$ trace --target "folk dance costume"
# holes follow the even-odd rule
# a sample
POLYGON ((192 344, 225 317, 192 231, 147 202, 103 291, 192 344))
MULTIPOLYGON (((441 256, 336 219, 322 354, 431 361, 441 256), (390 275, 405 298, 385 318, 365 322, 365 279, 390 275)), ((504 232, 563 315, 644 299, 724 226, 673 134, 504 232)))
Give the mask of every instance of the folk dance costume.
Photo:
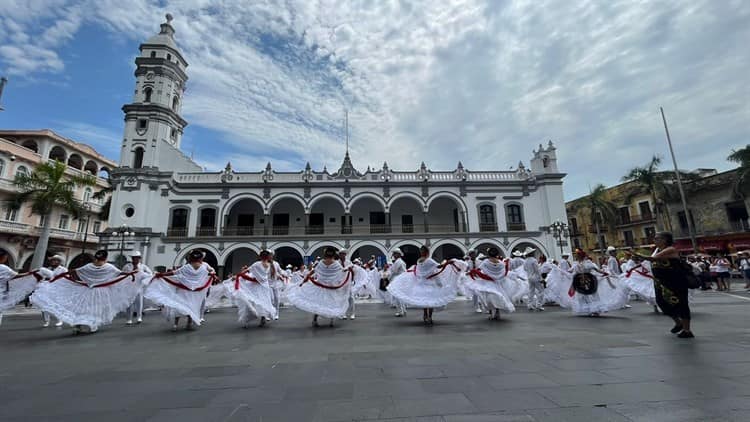
POLYGON ((524 268, 525 260, 521 251, 515 251, 512 253, 513 257, 509 261, 509 267, 510 271, 507 277, 514 286, 516 287, 508 290, 512 292, 512 299, 514 303, 522 303, 524 298, 528 296, 529 290, 528 278, 524 268))
POLYGON ((153 276, 153 272, 147 265, 140 262, 141 252, 134 252, 130 257, 134 260, 125 264, 122 269, 123 272, 128 273, 135 272, 136 284, 139 288, 138 294, 126 311, 127 319, 126 324, 129 325, 133 324, 132 318, 135 313, 136 315, 138 325, 142 322, 144 302, 143 297, 143 289, 148 281, 153 276))
POLYGON ((654 280, 650 262, 644 260, 641 264, 635 265, 627 270, 621 277, 621 281, 627 291, 631 294, 635 295, 640 299, 645 301, 651 305, 656 306, 656 295, 654 287, 654 280))
POLYGON ((542 283, 542 278, 540 268, 537 259, 531 255, 535 250, 527 247, 523 254, 526 256, 523 266, 523 268, 526 274, 529 288, 528 301, 527 307, 531 311, 544 311, 544 287, 542 283))
POLYGON ((330 325, 333 326, 333 320, 345 315, 349 306, 351 283, 354 276, 354 271, 352 267, 344 268, 338 260, 319 262, 300 284, 290 286, 287 296, 292 305, 303 311, 314 314, 313 325, 317 327, 317 317, 321 316, 330 319, 330 325))
POLYGON ((210 286, 204 305, 205 313, 210 313, 211 310, 217 308, 222 303, 224 299, 229 299, 233 305, 235 304, 232 294, 234 287, 235 277, 231 275, 226 279, 210 286))
POLYGON ((98 251, 95 255, 95 261, 70 272, 60 274, 41 286, 32 295, 29 301, 43 311, 52 314, 62 321, 76 328, 76 332, 96 332, 100 326, 110 324, 117 315, 125 310, 132 303, 140 288, 136 283, 135 273, 123 273, 115 266, 106 262, 106 251, 98 251))
POLYGON ((406 265, 401 257, 402 255, 400 250, 395 250, 394 255, 396 258, 390 267, 388 275, 388 280, 389 282, 386 290, 397 310, 395 314, 396 317, 401 317, 406 315, 407 310, 407 306, 396 297, 392 293, 389 288, 391 283, 397 279, 398 277, 406 272, 406 265))
POLYGON ((201 313, 206 297, 206 291, 215 279, 215 273, 212 267, 202 261, 202 251, 193 251, 189 259, 194 260, 199 256, 198 261, 185 264, 176 270, 155 274, 148 284, 144 292, 144 297, 158 304, 163 306, 162 311, 166 319, 173 323, 173 330, 177 330, 179 318, 184 316, 188 317, 187 329, 192 329, 192 322, 200 326, 202 317, 201 313))
POLYGON ((541 275, 544 294, 543 299, 543 304, 552 303, 558 303, 558 299, 556 294, 550 292, 556 292, 557 288, 549 279, 549 275, 556 266, 546 259, 544 256, 539 265, 540 274, 541 275))
POLYGON ((511 296, 506 290, 507 278, 509 271, 509 263, 492 258, 488 258, 480 262, 478 267, 470 271, 464 276, 466 286, 478 295, 482 304, 490 313, 490 319, 499 319, 501 310, 511 313, 515 311, 511 296))
POLYGON ((4 264, 0 264, 0 323, 2 320, 2 313, 13 308, 19 303, 25 300, 34 290, 37 286, 38 282, 44 278, 44 274, 46 270, 41 273, 38 271, 33 271, 28 273, 20 274, 14 271, 4 264))
POLYGON ((560 307, 569 308, 574 314, 586 314, 590 316, 598 316, 602 313, 621 308, 625 304, 627 297, 623 289, 613 283, 609 278, 608 274, 601 272, 590 259, 576 261, 573 265, 570 272, 564 272, 556 268, 548 277, 560 277, 559 283, 560 297, 560 307), (594 272, 599 272, 600 276, 595 275, 594 272))
POLYGON ((267 320, 276 319, 278 310, 272 300, 273 296, 271 284, 271 269, 274 263, 273 261, 257 261, 246 270, 238 273, 235 277, 233 296, 238 306, 238 321, 247 329, 251 320, 260 319, 260 326, 264 326, 267 320))
POLYGON ((278 319, 281 303, 281 293, 285 287, 286 275, 277 261, 273 260, 274 254, 274 250, 269 250, 272 259, 271 261, 272 267, 269 267, 268 272, 269 274, 268 279, 270 290, 271 298, 274 308, 275 308, 274 319, 278 319))
MULTIPOLYGON (((621 278, 622 271, 619 262, 615 256, 616 249, 612 246, 607 247, 607 252, 609 255, 607 262, 607 267, 606 272, 612 277, 609 279, 621 284, 621 278)), ((622 307, 626 308, 630 308, 631 306, 627 304, 627 300, 622 307)))
POLYGON ((457 294, 458 280, 465 268, 463 261, 450 260, 441 265, 432 259, 423 255, 413 268, 392 280, 387 289, 400 303, 410 307, 420 308, 426 311, 424 318, 426 323, 431 323, 431 311, 436 308, 442 308, 455 299, 457 294))
MULTIPOLYGON (((476 313, 483 313, 483 304, 478 293, 467 286, 466 292, 464 292, 467 296, 471 294, 472 301, 472 305, 476 313)), ((468 259, 465 262, 467 266, 467 272, 470 272, 476 269, 478 265, 477 260, 476 251, 472 250, 469 253, 468 259)))
MULTIPOLYGON (((49 258, 51 265, 48 269, 49 271, 48 276, 41 283, 48 283, 52 279, 60 275, 68 272, 68 269, 60 264, 63 260, 62 256, 56 255, 49 258)), ((51 317, 49 313, 42 311, 43 327, 47 328, 50 324, 51 317)), ((55 324, 56 327, 61 327, 64 323, 56 317, 57 321, 55 324)))

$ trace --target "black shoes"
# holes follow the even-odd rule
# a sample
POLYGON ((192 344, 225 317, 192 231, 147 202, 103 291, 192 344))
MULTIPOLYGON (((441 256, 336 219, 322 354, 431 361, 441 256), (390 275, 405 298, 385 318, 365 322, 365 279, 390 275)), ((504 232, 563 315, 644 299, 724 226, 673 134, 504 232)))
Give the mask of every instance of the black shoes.
POLYGON ((695 337, 691 331, 683 331, 676 337, 681 338, 693 338, 695 337))
POLYGON ((682 331, 683 328, 681 324, 676 324, 670 331, 671 333, 676 334, 682 331))

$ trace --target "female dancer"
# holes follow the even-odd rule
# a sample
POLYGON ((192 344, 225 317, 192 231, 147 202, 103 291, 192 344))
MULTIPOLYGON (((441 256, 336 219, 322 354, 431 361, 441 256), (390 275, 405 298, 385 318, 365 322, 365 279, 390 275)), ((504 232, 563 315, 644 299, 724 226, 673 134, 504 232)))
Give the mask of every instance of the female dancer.
POLYGON ((2 313, 12 308, 21 301, 24 301, 27 296, 33 292, 36 287, 38 282, 43 278, 38 272, 31 272, 22 274, 18 274, 7 266, 8 254, 5 250, 0 249, 0 324, 2 321, 2 313))
POLYGON ((680 262, 679 253, 673 246, 673 235, 668 232, 661 232, 656 234, 654 241, 657 248, 653 256, 635 255, 641 259, 651 261, 654 280, 656 302, 664 314, 671 317, 676 325, 670 330, 674 334, 678 334, 678 338, 693 338, 694 335, 691 330, 691 315, 688 298, 688 289, 680 262))
POLYGON ((100 249, 94 255, 94 261, 81 267, 59 275, 40 285, 30 298, 31 302, 43 311, 54 315, 60 320, 74 327, 76 334, 82 332, 95 333, 99 326, 110 324, 117 314, 126 310, 134 300, 140 289, 136 282, 136 272, 123 273, 115 266, 107 262, 108 252, 100 249))
POLYGON ((276 304, 273 299, 274 295, 271 285, 271 275, 274 265, 273 257, 268 250, 262 250, 259 256, 259 260, 250 266, 245 268, 236 275, 232 294, 238 306, 238 320, 247 329, 250 321, 260 318, 259 326, 264 326, 268 320, 275 319, 277 314, 276 304))
POLYGON ((331 247, 325 247, 323 258, 305 277, 301 283, 290 286, 287 297, 291 304, 303 311, 313 314, 312 326, 318 327, 318 317, 322 316, 330 319, 329 325, 333 327, 334 319, 345 315, 349 306, 350 291, 352 279, 356 276, 355 269, 351 266, 343 267, 335 249, 331 247))
POLYGON ((478 295, 483 307, 489 310, 491 320, 499 320, 501 309, 510 313, 516 311, 510 295, 506 290, 506 277, 509 271, 509 263, 500 260, 500 253, 498 249, 494 247, 490 247, 487 251, 488 258, 481 261, 476 269, 469 271, 466 276, 465 286, 478 295))
POLYGON ((188 263, 177 269, 155 274, 144 291, 144 297, 158 304, 163 306, 162 311, 169 322, 173 322, 172 330, 177 332, 180 316, 187 316, 186 329, 193 330, 193 323, 201 325, 201 314, 202 306, 206 297, 206 290, 216 278, 214 269, 203 261, 204 253, 196 248, 188 253, 188 263))
POLYGON ((388 285, 387 290, 400 302, 407 306, 423 309, 423 321, 429 325, 433 324, 432 316, 434 309, 443 307, 455 299, 457 292, 457 280, 466 267, 463 261, 450 260, 440 264, 429 257, 429 249, 424 245, 420 249, 420 257, 415 267, 407 272, 401 274, 388 285))
POLYGON ((622 308, 627 300, 627 295, 624 290, 608 278, 609 274, 601 270, 589 259, 583 250, 575 250, 575 259, 570 272, 562 272, 559 268, 553 269, 548 278, 553 277, 553 282, 559 286, 560 307, 569 308, 576 314, 586 314, 597 318, 602 313, 622 308), (554 280, 557 276, 560 280, 554 280))

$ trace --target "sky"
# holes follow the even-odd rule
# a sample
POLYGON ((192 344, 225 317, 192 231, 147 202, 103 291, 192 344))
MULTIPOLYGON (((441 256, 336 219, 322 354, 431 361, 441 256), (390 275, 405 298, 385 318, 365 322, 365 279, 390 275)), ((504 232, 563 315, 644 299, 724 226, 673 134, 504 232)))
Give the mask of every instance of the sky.
POLYGON ((181 148, 209 171, 221 170, 229 160, 237 171, 260 171, 269 162, 278 171, 301 170, 309 161, 313 169, 335 171, 344 158, 344 109, 349 113, 350 151, 355 167, 381 168, 385 160, 393 170, 416 170, 422 161, 433 170, 454 170, 460 160, 468 170, 506 170, 529 161, 536 145, 552 140, 556 146, 567 201, 588 193, 589 185, 615 185, 630 168, 647 163, 653 154, 663 155, 666 168, 670 163, 659 107, 664 107, 680 168, 733 168, 725 156, 750 142, 750 2, 741 0, 641 1, 380 0, 376 1, 298 0, 253 1, 169 0, 0 0, 0 74, 10 79, 1 100, 0 129, 53 129, 62 135, 90 145, 116 161, 123 132, 122 106, 133 99, 135 61, 139 44, 157 32, 166 12, 174 15, 175 38, 190 66, 182 113, 188 122, 181 148))

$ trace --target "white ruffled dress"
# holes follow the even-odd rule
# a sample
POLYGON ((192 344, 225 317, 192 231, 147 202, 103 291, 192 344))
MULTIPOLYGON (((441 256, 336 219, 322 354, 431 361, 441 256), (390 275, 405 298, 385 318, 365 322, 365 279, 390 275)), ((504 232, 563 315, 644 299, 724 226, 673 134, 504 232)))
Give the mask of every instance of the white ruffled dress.
POLYGON ((387 287, 392 296, 400 302, 410 307, 417 308, 441 308, 456 299, 458 287, 458 279, 464 271, 466 266, 464 262, 456 260, 448 261, 442 271, 437 262, 430 258, 426 258, 418 263, 411 269, 395 278, 387 287))
POLYGON ((263 262, 257 261, 246 271, 235 276, 232 295, 238 306, 238 322, 242 324, 248 324, 250 321, 264 317, 269 320, 273 319, 277 315, 275 307, 272 302, 272 291, 269 282, 269 270, 263 266, 263 262))
POLYGON ((197 269, 188 263, 178 269, 171 275, 157 274, 149 281, 144 293, 144 297, 158 304, 163 306, 162 312, 169 322, 173 323, 175 317, 189 316, 196 325, 201 325, 201 309, 207 294, 207 290, 214 276, 214 271, 205 261, 197 269), (178 285, 171 284, 167 279, 178 285))
POLYGON ((555 267, 548 276, 557 286, 560 306, 569 309, 576 314, 585 314, 604 313, 612 310, 621 309, 627 302, 627 293, 615 276, 610 279, 595 272, 598 267, 590 261, 576 262, 572 265, 571 272, 565 272, 555 267), (592 273, 598 280, 596 293, 586 295, 571 289, 574 275, 579 273, 592 273))
POLYGON ((620 275, 620 282, 629 293, 631 292, 638 296, 641 299, 652 305, 656 305, 655 291, 653 278, 653 274, 651 272, 650 262, 644 261, 639 265, 632 268, 620 275))
POLYGON ((108 263, 98 266, 93 263, 89 263, 75 270, 78 280, 74 281, 64 275, 48 283, 41 283, 30 299, 31 303, 43 311, 53 315, 59 320, 72 326, 81 325, 94 328, 105 325, 110 324, 117 314, 126 310, 134 300, 140 289, 136 282, 136 275, 124 275, 117 267, 108 263))
POLYGON ((292 305, 303 311, 328 318, 337 318, 345 315, 348 308, 352 282, 355 275, 353 267, 344 268, 339 261, 334 261, 328 266, 321 260, 313 269, 312 274, 308 274, 302 281, 289 287, 287 297, 292 305))
POLYGON ((464 280, 464 285, 469 289, 477 294, 480 300, 486 309, 492 310, 496 309, 508 312, 515 312, 515 307, 512 301, 512 296, 506 291, 506 287, 514 287, 510 285, 511 280, 506 277, 509 273, 509 269, 506 262, 501 261, 493 262, 489 259, 485 259, 479 265, 475 271, 471 271, 463 276, 464 280))
POLYGON ((4 264, 0 264, 0 313, 15 307, 15 305, 24 300, 27 296, 33 292, 37 285, 38 281, 41 276, 37 275, 33 272, 17 278, 17 273, 4 264))

